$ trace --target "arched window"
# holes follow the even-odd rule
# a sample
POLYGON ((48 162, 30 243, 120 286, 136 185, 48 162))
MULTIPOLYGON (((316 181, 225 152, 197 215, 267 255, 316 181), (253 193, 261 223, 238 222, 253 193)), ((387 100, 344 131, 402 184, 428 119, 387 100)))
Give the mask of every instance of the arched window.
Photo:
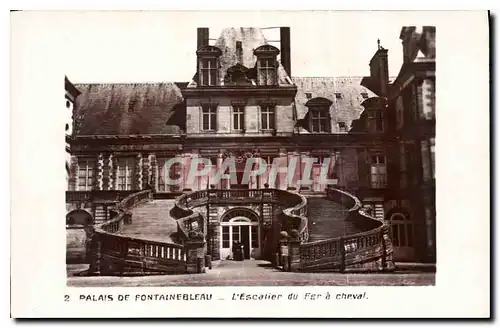
POLYGON ((413 224, 411 220, 405 215, 401 213, 394 213, 390 216, 391 230, 391 237, 394 247, 413 247, 413 224))

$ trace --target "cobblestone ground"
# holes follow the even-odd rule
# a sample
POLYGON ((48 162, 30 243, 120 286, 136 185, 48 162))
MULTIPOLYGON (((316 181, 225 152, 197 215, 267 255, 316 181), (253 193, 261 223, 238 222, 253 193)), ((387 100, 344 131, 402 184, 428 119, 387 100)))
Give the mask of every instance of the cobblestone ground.
POLYGON ((68 286, 94 287, 107 286, 136 287, 161 286, 300 286, 315 285, 338 286, 422 286, 435 284, 435 273, 426 272, 365 274, 359 273, 342 274, 338 273, 297 273, 283 272, 274 268, 267 262, 255 260, 248 260, 243 262, 227 261, 214 262, 213 269, 208 271, 204 274, 147 276, 127 277, 68 277, 68 286))

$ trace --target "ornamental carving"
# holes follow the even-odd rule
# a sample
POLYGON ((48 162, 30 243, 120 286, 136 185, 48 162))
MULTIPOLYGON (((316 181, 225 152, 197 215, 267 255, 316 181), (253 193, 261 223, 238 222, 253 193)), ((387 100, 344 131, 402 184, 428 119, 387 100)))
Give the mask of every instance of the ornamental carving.
POLYGON ((253 158, 260 157, 258 150, 248 150, 242 149, 240 150, 232 150, 223 152, 222 155, 223 159, 230 158, 234 158, 236 163, 240 164, 244 162, 249 158, 253 158))

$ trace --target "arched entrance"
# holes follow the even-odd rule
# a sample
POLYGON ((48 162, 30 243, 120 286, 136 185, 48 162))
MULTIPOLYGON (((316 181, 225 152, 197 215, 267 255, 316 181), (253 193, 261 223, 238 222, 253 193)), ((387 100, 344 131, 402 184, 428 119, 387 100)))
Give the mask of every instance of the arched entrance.
POLYGON ((414 259, 414 234, 413 223, 408 216, 402 213, 397 212, 392 214, 389 219, 391 224, 391 238, 394 248, 394 260, 399 261, 410 261, 414 259))
POLYGON ((244 258, 247 259, 253 258, 255 259, 260 257, 260 247, 261 249, 259 218, 255 212, 249 209, 241 208, 228 210, 221 218, 221 233, 220 238, 221 258, 226 259, 232 255, 233 242, 241 242, 244 248, 244 258))

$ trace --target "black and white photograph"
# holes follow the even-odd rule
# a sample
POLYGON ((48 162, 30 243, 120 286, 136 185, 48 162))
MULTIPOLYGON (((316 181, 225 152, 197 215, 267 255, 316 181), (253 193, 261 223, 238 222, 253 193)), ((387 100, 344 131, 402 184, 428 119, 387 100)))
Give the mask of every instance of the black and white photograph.
POLYGON ((57 244, 57 261, 64 271, 58 271, 58 284, 67 289, 63 301, 82 305, 127 300, 133 304, 172 301, 310 301, 363 302, 376 301, 365 287, 436 288, 443 258, 437 250, 442 238, 437 225, 448 213, 437 209, 442 165, 451 169, 450 161, 438 153, 450 143, 449 132, 440 134, 436 124, 450 111, 439 106, 436 92, 447 87, 435 70, 451 58, 441 55, 440 25, 417 15, 406 21, 395 12, 309 12, 302 21, 298 12, 283 12, 280 19, 241 19, 224 19, 224 14, 193 12, 176 14, 172 12, 81 12, 75 14, 75 23, 63 32, 64 48, 55 87, 59 101, 57 125, 57 168, 57 209, 52 219, 64 241, 57 244), (223 296, 215 294, 222 287, 238 288, 223 296), (285 292, 291 287, 308 287, 298 294, 285 292), (112 295, 115 289, 127 286, 125 294, 112 295), (179 294, 175 288, 197 287, 179 294))

